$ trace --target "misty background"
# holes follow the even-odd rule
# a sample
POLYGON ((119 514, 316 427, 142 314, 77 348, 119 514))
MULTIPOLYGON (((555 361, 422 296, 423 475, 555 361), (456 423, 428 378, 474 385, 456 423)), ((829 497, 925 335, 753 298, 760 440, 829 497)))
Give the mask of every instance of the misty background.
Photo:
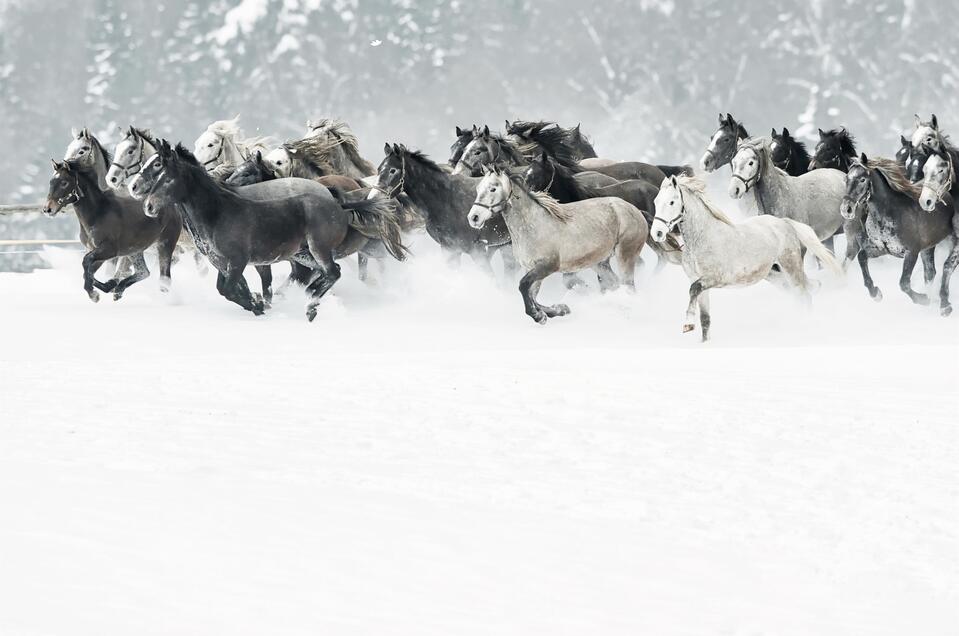
MULTIPOLYGON (((364 155, 378 164, 384 141, 402 141, 445 161, 455 125, 484 124, 501 130, 504 119, 548 119, 570 126, 580 122, 602 157, 672 163, 697 161, 717 124, 717 113, 731 111, 756 136, 786 125, 798 137, 814 142, 817 129, 846 125, 867 152, 892 156, 901 131, 912 127, 913 113, 936 113, 948 133, 959 104, 959 13, 951 0, 757 2, 744 0, 611 0, 590 3, 577 0, 504 0, 497 2, 446 0, 0 0, 0 203, 36 202, 45 196, 52 157, 62 158, 73 127, 88 126, 111 151, 122 127, 133 124, 190 145, 211 121, 240 114, 244 132, 298 139, 308 118, 333 115, 346 119, 358 135, 364 155)), ((0 216, 0 238, 73 235, 75 219, 56 220, 0 216)))

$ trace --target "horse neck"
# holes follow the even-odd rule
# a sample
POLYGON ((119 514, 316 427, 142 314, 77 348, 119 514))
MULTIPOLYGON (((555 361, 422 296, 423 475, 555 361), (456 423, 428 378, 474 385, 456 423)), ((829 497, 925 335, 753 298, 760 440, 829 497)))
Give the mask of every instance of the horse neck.
POLYGON ((773 203, 788 186, 787 179, 792 178, 781 172, 769 161, 768 164, 763 163, 762 169, 763 171, 755 186, 749 190, 753 193, 757 208, 761 214, 766 214, 769 207, 774 207, 773 203))
POLYGON ((98 182, 100 177, 98 172, 91 169, 94 173, 85 177, 83 174, 78 175, 78 190, 81 194, 81 198, 73 206, 78 219, 85 227, 92 227, 107 212, 110 206, 110 199, 114 196, 111 191, 99 187, 98 182))
POLYGON ((554 167, 555 173, 548 193, 561 203, 568 203, 577 201, 583 198, 580 193, 573 180, 573 175, 567 173, 565 174, 561 173, 558 168, 554 167))
POLYGON ((412 158, 406 157, 405 161, 404 190, 413 202, 420 206, 429 216, 435 214, 431 204, 438 204, 442 207, 449 207, 447 202, 452 199, 453 190, 452 175, 443 172, 432 175, 432 170, 424 166, 418 166, 412 158))
POLYGON ((523 245, 536 247, 542 232, 543 226, 549 224, 547 217, 552 218, 529 193, 513 186, 511 194, 510 204, 505 207, 502 213, 503 218, 508 228, 513 242, 523 245))
POLYGON ((913 207, 918 207, 918 203, 913 201, 908 195, 894 190, 879 173, 878 169, 872 168, 870 177, 872 192, 868 202, 869 214, 888 217, 899 216, 905 204, 913 203, 913 207))
POLYGON ((687 190, 683 192, 684 208, 684 217, 678 224, 686 244, 694 249, 708 244, 723 243, 726 231, 730 226, 716 218, 708 210, 705 202, 700 194, 687 190))
POLYGON ((245 158, 241 150, 237 141, 231 137, 228 137, 223 140, 224 146, 224 152, 220 159, 218 165, 237 165, 243 162, 245 158))
POLYGON ((175 202, 185 213, 194 228, 199 229, 205 233, 212 226, 216 224, 220 214, 220 210, 224 198, 218 190, 212 176, 206 175, 193 175, 187 181, 187 196, 183 199, 175 202), (194 182, 202 178, 208 178, 210 183, 198 184, 194 182))
POLYGON ((110 167, 110 163, 107 158, 99 142, 90 144, 94 150, 93 155, 93 160, 92 169, 96 176, 96 181, 98 186, 101 191, 106 191, 110 188, 106 180, 106 175, 110 167))

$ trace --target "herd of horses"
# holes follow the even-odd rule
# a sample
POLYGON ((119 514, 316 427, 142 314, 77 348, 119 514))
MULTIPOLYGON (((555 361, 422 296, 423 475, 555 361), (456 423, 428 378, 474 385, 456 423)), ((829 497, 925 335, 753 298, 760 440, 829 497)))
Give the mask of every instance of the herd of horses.
POLYGON ((594 270, 602 291, 634 286, 634 272, 646 244, 657 254, 657 268, 680 264, 691 281, 684 331, 694 331, 697 315, 704 341, 710 336, 709 289, 768 280, 798 292, 806 301, 817 284, 803 269, 807 251, 824 268, 838 273, 856 258, 869 294, 878 301, 882 297, 869 272, 869 259, 888 254, 904 259, 899 287, 916 303, 929 304, 929 298, 911 287, 911 273, 921 257, 927 285, 936 277, 935 246, 944 241, 951 245, 940 276, 940 311, 950 315, 949 282, 959 259, 959 212, 956 208, 958 150, 940 130, 937 119, 917 120, 911 137, 903 137, 894 159, 870 158, 857 152, 854 137, 843 128, 820 132, 813 154, 785 128, 769 137, 750 137, 742 123, 723 113, 700 164, 709 173, 730 165, 729 193, 751 215, 736 224, 707 197, 704 181, 689 167, 600 158, 579 126, 567 128, 545 121, 508 121, 502 134, 485 126, 457 127, 447 165, 403 145, 387 143, 378 168, 360 155, 358 141, 347 124, 335 118, 309 122, 303 138, 279 144, 268 138, 245 138, 236 118, 212 123, 189 150, 131 125, 111 154, 87 128, 74 132, 63 161, 55 161, 44 213, 53 216, 72 204, 79 221, 85 291, 94 302, 102 291, 120 299, 127 288, 149 276, 144 250, 156 248, 162 291, 170 288, 172 262, 180 251, 193 250, 201 267, 208 261, 217 271, 217 290, 223 297, 258 315, 264 313, 273 298, 271 265, 290 261, 290 282, 306 287, 308 320, 315 319, 322 298, 340 277, 339 259, 357 253, 361 280, 368 275, 369 259, 406 259, 405 237, 421 228, 456 262, 465 253, 491 274, 491 256, 500 252, 506 276, 517 277, 526 313, 538 323, 570 313, 567 305, 541 305, 536 298, 543 279, 561 272, 568 287, 584 284, 579 272, 594 270), (261 279, 262 293, 252 293, 243 274, 251 264, 261 279), (833 239, 841 233, 846 238, 842 264, 833 254, 833 239), (115 272, 105 283, 95 278, 98 268, 112 260, 115 272))

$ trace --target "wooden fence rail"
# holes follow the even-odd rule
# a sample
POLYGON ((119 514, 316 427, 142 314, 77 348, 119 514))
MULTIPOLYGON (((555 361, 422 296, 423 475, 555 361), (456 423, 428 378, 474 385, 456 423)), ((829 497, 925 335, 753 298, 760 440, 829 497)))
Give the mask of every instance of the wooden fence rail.
POLYGON ((43 204, 37 203, 35 204, 5 205, 0 205, 0 215, 8 215, 22 213, 41 213, 44 207, 43 204))

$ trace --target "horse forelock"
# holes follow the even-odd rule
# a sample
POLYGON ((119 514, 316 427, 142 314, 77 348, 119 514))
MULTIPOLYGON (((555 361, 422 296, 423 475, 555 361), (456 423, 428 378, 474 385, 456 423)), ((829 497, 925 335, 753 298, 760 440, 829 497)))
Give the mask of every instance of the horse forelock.
POLYGON ((219 120, 212 123, 207 127, 206 131, 213 133, 220 137, 236 139, 242 134, 237 118, 230 119, 228 120, 219 120))

